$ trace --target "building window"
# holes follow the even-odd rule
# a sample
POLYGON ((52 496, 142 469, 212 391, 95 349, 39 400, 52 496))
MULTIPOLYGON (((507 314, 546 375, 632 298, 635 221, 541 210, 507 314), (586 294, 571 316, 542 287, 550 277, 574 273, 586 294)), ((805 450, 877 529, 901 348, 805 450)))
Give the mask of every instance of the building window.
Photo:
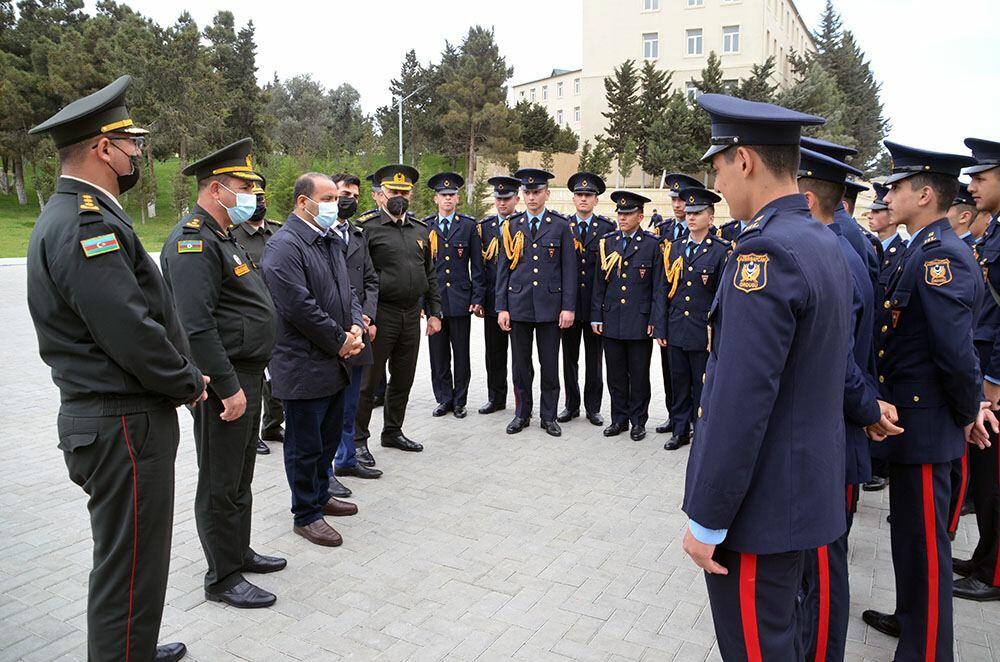
POLYGON ((686 94, 689 101, 694 102, 701 94, 700 89, 699 91, 694 83, 688 82, 686 85, 686 94))
POLYGON ((687 41, 687 55, 702 55, 703 51, 703 42, 702 29, 690 29, 686 31, 687 41))
POLYGON ((581 80, 580 78, 576 78, 575 80, 574 78, 574 93, 575 95, 579 95, 581 91, 581 80))
POLYGON ((576 122, 580 122, 581 120, 581 108, 578 106, 574 108, 574 121, 576 122))
POLYGON ((530 97, 530 102, 534 103, 536 100, 536 92, 535 88, 531 88, 529 93, 530 97))
POLYGON ((687 0, 687 7, 700 7, 704 5, 704 0, 687 0))
POLYGON ((659 0, 644 0, 644 11, 658 11, 660 8, 660 4, 659 0))
POLYGON ((556 89, 557 93, 557 98, 562 98, 563 94, 563 82, 558 82, 557 85, 556 89))
POLYGON ((646 59, 658 59, 658 33, 645 33, 642 35, 643 43, 643 57, 646 59))
POLYGON ((542 100, 545 101, 548 99, 548 93, 547 86, 542 86, 542 100))
POLYGON ((525 97, 525 93, 524 90, 520 90, 519 93, 519 97, 523 99, 525 97))
POLYGON ((725 26, 723 29, 723 54, 732 54, 739 53, 740 49, 740 30, 739 26, 725 26))
POLYGON ((559 126, 563 124, 563 112, 561 109, 557 111, 556 118, 556 122, 559 126))

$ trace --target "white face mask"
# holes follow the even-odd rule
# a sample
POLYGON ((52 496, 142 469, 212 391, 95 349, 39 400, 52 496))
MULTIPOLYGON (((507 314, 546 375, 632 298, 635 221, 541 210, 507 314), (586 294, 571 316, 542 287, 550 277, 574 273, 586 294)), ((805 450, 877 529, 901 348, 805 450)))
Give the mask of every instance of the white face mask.
POLYGON ((338 220, 339 204, 337 201, 327 202, 317 202, 308 197, 308 199, 316 204, 318 208, 318 213, 313 215, 314 219, 320 227, 325 230, 331 228, 338 220))
POLYGON ((220 186, 234 195, 236 199, 236 204, 232 207, 227 207, 220 202, 220 204, 225 208, 230 219, 234 225, 239 225, 245 222, 252 217, 257 207, 257 199, 255 194, 251 193, 237 193, 233 191, 220 182, 220 186))

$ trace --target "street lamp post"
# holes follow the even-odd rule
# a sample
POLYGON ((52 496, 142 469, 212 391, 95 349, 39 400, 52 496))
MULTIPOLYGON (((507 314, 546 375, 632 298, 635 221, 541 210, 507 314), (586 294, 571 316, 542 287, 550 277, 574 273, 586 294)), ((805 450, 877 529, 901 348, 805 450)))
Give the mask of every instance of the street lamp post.
POLYGON ((403 164, 403 102, 407 100, 423 89, 426 85, 422 85, 405 97, 396 96, 396 103, 398 107, 398 130, 399 144, 398 153, 399 163, 403 164))

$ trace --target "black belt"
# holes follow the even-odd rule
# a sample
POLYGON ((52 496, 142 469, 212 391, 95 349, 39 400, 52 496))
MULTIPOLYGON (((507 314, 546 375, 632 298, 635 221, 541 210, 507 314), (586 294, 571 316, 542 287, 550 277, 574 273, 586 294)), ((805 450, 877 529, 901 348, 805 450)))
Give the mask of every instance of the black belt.
POLYGON ((101 395, 77 398, 62 402, 60 409, 61 414, 76 416, 116 416, 147 412, 167 408, 174 408, 173 404, 163 396, 151 395, 101 395))

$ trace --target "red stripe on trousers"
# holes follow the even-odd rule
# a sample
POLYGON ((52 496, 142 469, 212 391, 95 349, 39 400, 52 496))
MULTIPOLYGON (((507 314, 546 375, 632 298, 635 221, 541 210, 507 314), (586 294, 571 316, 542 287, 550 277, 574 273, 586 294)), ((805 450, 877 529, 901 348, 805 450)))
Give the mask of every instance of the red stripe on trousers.
POLYGON ((744 638, 744 642, 747 653, 748 662, 762 662, 762 656, 760 647, 756 615, 755 595, 756 581, 756 554, 740 553, 739 595, 740 609, 744 638))
POLYGON ((129 589, 129 605, 126 632, 126 639, 125 662, 130 659, 130 641, 134 604, 134 588, 137 560, 138 499, 137 488, 137 469, 134 454, 127 430, 125 416, 121 416, 121 420, 126 446, 132 466, 133 508, 133 544, 131 570, 129 589))
POLYGON ((828 546, 822 546, 817 549, 817 554, 819 585, 819 610, 815 662, 825 662, 829 635, 830 603, 830 582, 828 546))
POLYGON ((846 492, 847 505, 846 513, 853 513, 853 491, 854 485, 849 483, 846 487, 846 492))
POLYGON ((922 494, 924 531, 927 562, 927 577, 928 583, 927 606, 927 625, 925 658, 926 662, 934 662, 936 655, 938 620, 938 604, 939 596, 938 573, 939 575, 935 515, 933 476, 933 466, 925 463, 921 466, 922 478, 922 494))
POLYGON ((956 533, 959 522, 962 508, 964 504, 968 478, 968 444, 966 444, 966 448, 961 460, 961 481, 958 496, 948 529, 950 533, 956 533))

